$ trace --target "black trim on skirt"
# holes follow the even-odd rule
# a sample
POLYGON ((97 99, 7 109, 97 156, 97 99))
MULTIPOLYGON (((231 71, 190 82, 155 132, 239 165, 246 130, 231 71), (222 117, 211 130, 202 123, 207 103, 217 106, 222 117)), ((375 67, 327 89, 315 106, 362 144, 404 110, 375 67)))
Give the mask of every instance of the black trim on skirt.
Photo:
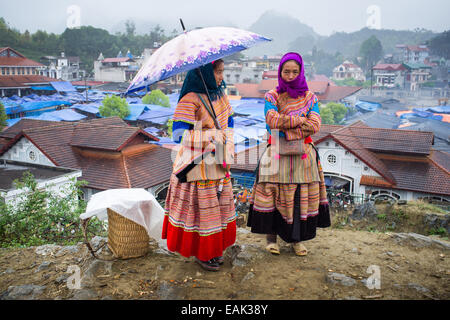
POLYGON ((251 232, 259 234, 276 234, 287 243, 299 242, 309 240, 315 238, 316 234, 316 228, 326 228, 331 226, 331 222, 329 208, 329 204, 320 204, 318 216, 308 217, 307 220, 300 220, 300 186, 298 186, 295 193, 294 202, 293 223, 289 224, 285 221, 279 211, 277 210, 270 212, 259 212, 253 209, 253 205, 250 206, 247 224, 248 227, 251 227, 251 232))

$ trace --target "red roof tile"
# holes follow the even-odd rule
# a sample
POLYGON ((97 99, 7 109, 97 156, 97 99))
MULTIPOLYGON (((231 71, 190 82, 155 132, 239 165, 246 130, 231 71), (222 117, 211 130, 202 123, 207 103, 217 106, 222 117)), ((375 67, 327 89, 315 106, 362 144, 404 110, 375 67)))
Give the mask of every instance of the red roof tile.
POLYGON ((38 75, 18 75, 14 76, 0 76, 0 87, 6 88, 27 87, 28 87, 35 84, 47 84, 50 82, 59 81, 61 81, 56 79, 38 75))
MULTIPOLYGON (((154 137, 135 127, 131 127, 118 117, 112 117, 74 123, 61 122, 53 125, 22 130, 16 137, 9 142, 7 147, 0 151, 2 155, 21 138, 26 137, 56 165, 71 168, 77 168, 83 170, 81 179, 89 181, 88 187, 103 190, 114 188, 148 188, 169 180, 172 171, 171 150, 143 142, 146 140, 154 140, 154 137), (76 147, 72 144, 74 140, 79 142, 76 147)), ((21 128, 14 128, 16 132, 21 128)))
POLYGON ((7 47, 3 47, 5 48, 0 48, 0 54, 5 52, 6 51, 7 52, 7 56, 0 55, 0 67, 6 66, 11 67, 15 66, 26 67, 44 67, 44 65, 42 64, 27 58, 15 50, 11 48, 7 47), (16 56, 12 56, 13 54, 18 55, 16 56))

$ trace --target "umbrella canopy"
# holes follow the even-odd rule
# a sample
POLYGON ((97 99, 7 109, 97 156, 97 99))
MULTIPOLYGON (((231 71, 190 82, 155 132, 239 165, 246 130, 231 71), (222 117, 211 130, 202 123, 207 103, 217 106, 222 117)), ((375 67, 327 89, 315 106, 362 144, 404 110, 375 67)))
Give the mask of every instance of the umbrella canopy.
POLYGON ((167 42, 152 54, 144 64, 131 83, 126 92, 128 94, 145 88, 157 82, 173 76, 179 73, 191 70, 216 60, 249 48, 259 43, 272 40, 255 33, 235 28, 223 27, 208 27, 210 28, 197 29, 183 33, 175 38, 167 42))

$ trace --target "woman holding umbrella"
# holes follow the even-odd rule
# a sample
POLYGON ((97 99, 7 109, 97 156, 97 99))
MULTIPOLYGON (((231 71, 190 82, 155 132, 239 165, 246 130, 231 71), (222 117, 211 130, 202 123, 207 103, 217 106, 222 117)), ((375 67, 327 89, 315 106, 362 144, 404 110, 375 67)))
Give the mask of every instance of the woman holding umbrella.
MULTIPOLYGON (((289 52, 281 58, 278 73, 278 87, 268 92, 265 96, 265 112, 267 128, 271 136, 269 140, 268 147, 262 155, 257 171, 257 177, 250 200, 250 205, 248 224, 252 232, 257 233, 267 234, 267 250, 273 254, 281 254, 277 241, 277 235, 287 242, 291 243, 296 255, 303 256, 307 254, 307 250, 301 242, 316 237, 316 227, 330 227, 330 218, 323 173, 319 159, 319 155, 312 142, 311 136, 320 130, 321 120, 317 98, 308 88, 304 73, 304 66, 302 58, 298 53, 289 52), (283 152, 283 142, 289 144, 298 143, 298 147, 292 152, 283 152)), ((292 151, 288 148, 284 150, 292 151)))
POLYGON ((188 72, 180 93, 180 97, 173 118, 173 138, 180 146, 174 165, 166 200, 166 213, 163 226, 162 238, 167 240, 168 250, 177 252, 186 257, 194 256, 197 263, 203 268, 209 271, 217 271, 223 262, 223 251, 235 242, 236 236, 235 211, 231 181, 228 173, 230 158, 234 154, 232 109, 224 90, 223 76, 224 64, 221 59, 214 62, 188 72), (216 162, 218 154, 226 154, 225 159, 216 162))

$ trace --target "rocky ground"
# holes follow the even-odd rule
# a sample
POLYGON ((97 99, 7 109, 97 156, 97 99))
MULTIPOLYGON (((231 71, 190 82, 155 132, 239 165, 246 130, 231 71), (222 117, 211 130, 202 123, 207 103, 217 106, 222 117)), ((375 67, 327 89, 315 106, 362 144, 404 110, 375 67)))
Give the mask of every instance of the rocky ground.
MULTIPOLYGON (((105 261, 94 259, 84 244, 66 247, 51 245, 21 249, 0 249, 0 299, 6 300, 31 299, 82 300, 91 299, 102 300, 129 299, 172 300, 176 299, 227 300, 245 300, 362 299, 366 300, 387 299, 448 300, 450 296, 450 272, 449 255, 450 243, 436 236, 428 237, 412 233, 382 233, 331 228, 319 230, 316 238, 305 243, 310 253, 304 257, 295 256, 290 246, 281 242, 281 255, 274 256, 264 250, 265 244, 264 236, 253 234, 245 227, 239 227, 236 244, 227 250, 224 264, 219 272, 205 272, 194 261, 160 249, 155 242, 151 242, 150 253, 138 259, 105 261), (80 289, 74 288, 76 275, 78 269, 80 277, 80 289), (377 289, 376 277, 380 280, 377 289)), ((101 251, 101 257, 108 259, 113 258, 106 245, 101 251)), ((95 246, 101 245, 105 240, 98 237, 94 239, 95 246)))

